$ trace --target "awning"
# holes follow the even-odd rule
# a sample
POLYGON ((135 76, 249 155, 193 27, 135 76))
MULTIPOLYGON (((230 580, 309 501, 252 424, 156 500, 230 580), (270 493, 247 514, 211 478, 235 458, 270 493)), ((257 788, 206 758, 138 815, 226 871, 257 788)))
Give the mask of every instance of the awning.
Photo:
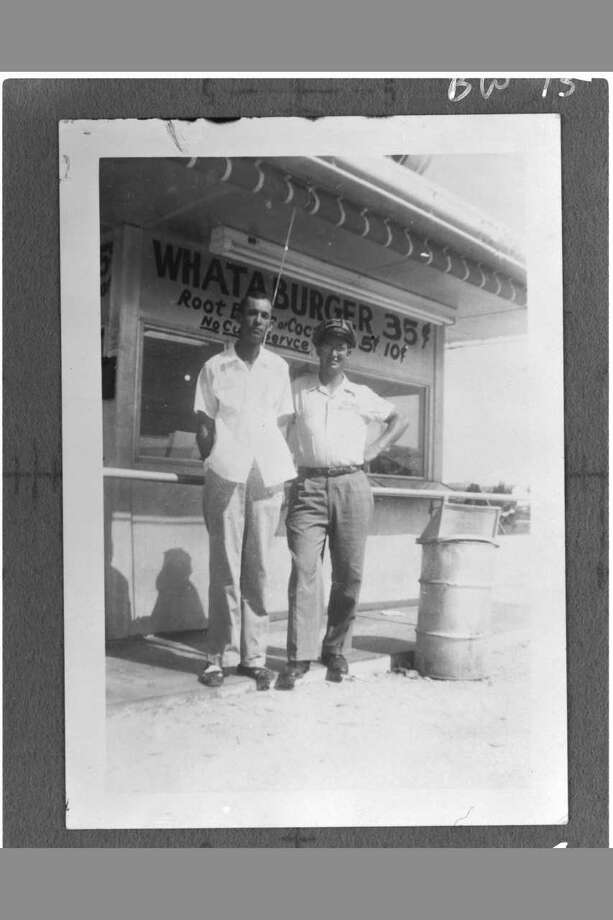
POLYGON ((424 178, 383 157, 351 160, 312 157, 261 159, 239 157, 181 161, 188 168, 205 169, 210 181, 230 184, 254 195, 298 211, 385 249, 396 255, 452 277, 520 307, 526 306, 526 274, 523 256, 511 241, 509 233, 424 178))

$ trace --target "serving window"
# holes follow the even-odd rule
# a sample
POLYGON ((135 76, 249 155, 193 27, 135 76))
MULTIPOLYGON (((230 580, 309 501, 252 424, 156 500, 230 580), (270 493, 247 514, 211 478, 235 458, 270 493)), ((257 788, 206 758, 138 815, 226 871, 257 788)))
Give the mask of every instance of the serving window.
POLYGON ((140 422, 137 437, 137 459, 174 462, 199 461, 199 452, 195 441, 196 417, 193 411, 195 388, 198 375, 205 361, 223 349, 223 343, 202 340, 151 329, 144 329, 142 337, 140 406, 140 422))
MULTIPOLYGON (((143 328, 141 344, 141 370, 140 407, 136 449, 137 460, 173 465, 199 462, 199 452, 195 441, 196 417, 193 411, 196 381, 204 362, 224 348, 223 342, 190 337, 159 329, 143 328)), ((377 477, 425 478, 426 472, 426 421, 427 387, 374 377, 350 369, 348 374, 353 381, 369 386, 379 395, 393 403, 409 421, 408 428, 399 440, 368 465, 368 472, 377 477)), ((316 368, 316 362, 287 358, 292 378, 316 368)), ((383 427, 377 423, 370 423, 368 435, 369 442, 379 436, 383 427)))
MULTIPOLYGON (((356 382, 366 382, 375 392, 395 405, 401 415, 408 419, 409 424, 406 430, 398 440, 375 458, 368 466, 368 473, 379 476, 425 478, 426 463, 425 452, 425 428, 426 388, 388 381, 365 380, 356 382)), ((370 423, 368 439, 369 443, 381 434, 382 426, 376 423, 370 423)))
MULTIPOLYGON (((428 392, 427 387, 389 379, 378 378, 355 371, 349 366, 348 377, 356 383, 368 386, 376 393, 396 406, 401 415, 408 419, 408 427, 399 440, 384 451, 373 461, 367 465, 367 472, 381 480, 381 485, 385 485, 385 477, 402 478, 426 478, 426 415, 428 392)), ((316 368, 317 363, 288 359, 290 366, 290 374, 293 379, 316 368)), ((374 422, 369 425, 366 443, 371 443, 382 433, 384 425, 374 422)))

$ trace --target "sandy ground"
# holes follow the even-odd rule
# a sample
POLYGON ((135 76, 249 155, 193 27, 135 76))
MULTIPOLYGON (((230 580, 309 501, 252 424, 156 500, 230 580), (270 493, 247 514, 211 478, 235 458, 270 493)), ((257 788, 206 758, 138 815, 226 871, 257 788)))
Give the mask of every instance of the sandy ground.
POLYGON ((247 692, 237 696, 213 697, 206 689, 186 700, 171 697, 110 711, 107 726, 107 790, 114 793, 193 793, 248 789, 329 790, 380 786, 424 788, 516 788, 526 782, 529 743, 528 642, 518 637, 515 642, 500 644, 491 651, 490 678, 477 682, 442 682, 400 673, 355 674, 339 685, 320 680, 299 684, 294 691, 247 692))

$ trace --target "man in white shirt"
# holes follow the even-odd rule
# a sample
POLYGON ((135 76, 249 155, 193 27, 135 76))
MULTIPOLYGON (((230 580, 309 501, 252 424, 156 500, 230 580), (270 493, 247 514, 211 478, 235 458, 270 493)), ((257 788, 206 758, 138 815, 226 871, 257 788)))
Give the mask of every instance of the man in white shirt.
POLYGON ((355 343, 353 327, 342 318, 323 321, 314 331, 313 340, 319 359, 319 373, 301 376, 293 384, 295 418, 291 432, 298 477, 291 487, 287 519, 287 532, 292 564, 289 586, 289 612, 287 646, 288 663, 277 682, 278 689, 291 689, 319 655, 319 639, 322 620, 321 560, 327 538, 332 562, 332 585, 327 611, 327 626, 321 650, 321 659, 328 669, 327 679, 341 681, 348 668, 343 651, 358 604, 367 535, 373 508, 372 492, 363 466, 399 438, 408 425, 394 405, 378 396, 369 387, 352 383, 344 374, 344 366, 355 343), (367 428, 371 421, 380 421, 384 430, 375 441, 366 447, 367 428))
POLYGON ((265 667, 268 629, 266 582, 271 545, 280 517, 284 481, 295 477, 294 466, 282 429, 293 414, 288 363, 262 346, 271 321, 271 302, 263 295, 245 296, 240 309, 240 331, 237 343, 206 361, 197 380, 194 410, 198 415, 197 444, 205 464, 204 515, 209 534, 209 622, 206 647, 207 664, 199 679, 205 686, 220 687, 226 669, 237 666, 237 672, 253 677, 258 689, 269 689, 273 674, 265 667))

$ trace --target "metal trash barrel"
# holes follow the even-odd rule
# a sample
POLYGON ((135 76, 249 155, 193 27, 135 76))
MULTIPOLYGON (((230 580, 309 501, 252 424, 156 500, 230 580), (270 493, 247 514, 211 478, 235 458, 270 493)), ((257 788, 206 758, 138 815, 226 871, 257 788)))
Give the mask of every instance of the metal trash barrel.
POLYGON ((491 628, 491 601, 496 543, 490 538, 470 535, 446 536, 432 536, 432 528, 426 528, 431 531, 417 540, 423 547, 415 661, 417 669, 422 676, 446 680, 478 680, 487 676, 487 644, 491 628))

